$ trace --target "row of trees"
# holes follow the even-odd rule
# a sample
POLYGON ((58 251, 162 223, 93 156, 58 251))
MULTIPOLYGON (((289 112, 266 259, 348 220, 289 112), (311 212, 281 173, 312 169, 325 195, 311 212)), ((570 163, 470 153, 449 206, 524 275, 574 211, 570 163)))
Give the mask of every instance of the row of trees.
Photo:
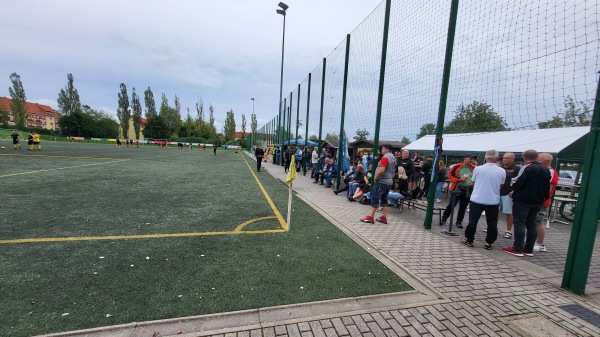
MULTIPOLYGON (((126 139, 131 119, 136 139, 142 134, 147 138, 160 138, 173 140, 219 142, 221 135, 228 144, 236 141, 235 136, 236 124, 233 110, 228 111, 223 128, 223 135, 218 134, 215 126, 214 109, 211 103, 208 108, 209 118, 205 119, 204 103, 200 97, 196 103, 196 113, 193 118, 187 107, 187 119, 181 120, 181 102, 176 94, 174 100, 174 106, 170 106, 166 95, 162 93, 160 106, 157 112, 154 94, 149 86, 144 92, 145 115, 147 122, 142 132, 142 105, 136 89, 132 87, 130 100, 126 85, 121 82, 118 94, 117 122, 109 115, 101 110, 96 110, 87 105, 82 104, 77 90, 74 85, 74 78, 72 74, 67 74, 67 85, 59 92, 57 100, 59 115, 60 134, 66 136, 77 136, 102 138, 119 136, 126 139)), ((26 129, 28 116, 25 104, 27 100, 24 87, 20 77, 16 72, 10 75, 12 85, 9 89, 12 110, 16 127, 22 130, 26 129)), ((9 119, 9 112, 0 108, 0 124, 6 124, 9 119)), ((256 114, 251 115, 251 128, 253 135, 256 131, 257 125, 256 114)), ((242 134, 246 134, 246 117, 242 114, 242 134)), ((242 138, 239 144, 244 144, 242 138)))
MULTIPOLYGON (((486 103, 474 101, 467 105, 462 104, 458 107, 455 117, 444 128, 444 133, 450 134, 455 133, 486 132, 505 131, 510 130, 507 125, 503 117, 494 111, 493 107, 486 103)), ((538 123, 537 127, 541 129, 580 126, 587 126, 591 125, 591 109, 590 105, 584 102, 575 102, 572 97, 567 96, 564 105, 565 109, 547 121, 538 123)), ((418 139, 426 135, 432 135, 436 133, 436 127, 434 123, 423 124, 416 138, 418 139)))
MULTIPOLYGON (((152 90, 149 86, 144 92, 144 103, 146 107, 146 117, 147 121, 142 132, 145 138, 154 138, 169 139, 175 141, 192 141, 220 143, 221 136, 227 144, 237 143, 241 146, 245 144, 244 136, 246 132, 246 117, 242 113, 242 136, 239 140, 235 138, 236 127, 235 116, 233 110, 229 110, 223 126, 223 134, 217 133, 214 114, 214 107, 210 103, 208 108, 209 116, 206 121, 203 99, 199 98, 195 105, 196 113, 193 118, 188 107, 187 111, 187 117, 182 121, 180 100, 176 94, 174 100, 174 106, 170 106, 168 99, 163 92, 160 107, 157 112, 152 90)), ((117 117, 125 138, 129 129, 129 122, 131 117, 136 138, 140 136, 142 109, 135 87, 132 90, 131 107, 129 103, 128 92, 125 84, 121 82, 118 99, 117 117)), ((257 128, 256 114, 252 114, 251 127, 253 134, 257 128)))
MULTIPOLYGON (((504 118, 494 111, 492 106, 484 102, 474 101, 467 105, 462 104, 458 106, 454 117, 444 128, 443 133, 448 134, 458 133, 487 132, 506 131, 510 130, 504 118)), ((564 105, 565 109, 549 120, 537 124, 539 129, 581 126, 587 126, 591 125, 591 109, 590 105, 584 102, 575 102, 572 97, 567 96, 564 105)), ((435 135, 437 126, 433 123, 428 123, 421 126, 417 139, 427 135, 435 135)), ((370 133, 365 129, 358 129, 353 137, 355 141, 367 140, 370 133)), ((338 141, 339 137, 336 133, 330 134, 328 133, 325 138, 327 140, 338 141)), ((404 136, 401 141, 407 143, 411 142, 410 138, 404 136)), ((308 140, 317 141, 318 137, 315 135, 311 135, 308 140)))

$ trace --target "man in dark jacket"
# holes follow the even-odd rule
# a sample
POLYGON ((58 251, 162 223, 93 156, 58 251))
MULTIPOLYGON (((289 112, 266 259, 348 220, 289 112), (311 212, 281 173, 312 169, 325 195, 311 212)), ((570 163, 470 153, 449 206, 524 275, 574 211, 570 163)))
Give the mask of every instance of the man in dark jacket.
POLYGON ((524 165, 520 170, 516 178, 512 183, 513 189, 511 193, 513 201, 513 211, 514 243, 512 247, 501 248, 505 252, 517 256, 533 256, 533 248, 537 237, 536 218, 541 206, 549 196, 550 184, 550 171, 538 161, 538 153, 534 150, 526 150, 523 154, 524 165))
POLYGON ((263 150, 261 145, 259 145, 255 150, 255 155, 257 162, 257 171, 260 172, 261 166, 263 160, 264 154, 264 150, 263 150))

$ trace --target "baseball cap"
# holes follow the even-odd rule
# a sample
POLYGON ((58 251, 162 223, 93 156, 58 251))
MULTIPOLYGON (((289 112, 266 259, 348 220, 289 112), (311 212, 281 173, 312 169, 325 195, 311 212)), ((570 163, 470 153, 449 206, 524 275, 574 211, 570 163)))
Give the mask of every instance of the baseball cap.
POLYGON ((433 158, 433 155, 431 154, 429 154, 425 157, 428 158, 433 158))
POLYGON ((464 155, 464 158, 468 158, 467 157, 471 158, 475 158, 478 156, 471 153, 468 153, 464 155))
POLYGON ((382 148, 386 148, 391 151, 392 150, 392 146, 389 144, 384 144, 383 143, 382 148))

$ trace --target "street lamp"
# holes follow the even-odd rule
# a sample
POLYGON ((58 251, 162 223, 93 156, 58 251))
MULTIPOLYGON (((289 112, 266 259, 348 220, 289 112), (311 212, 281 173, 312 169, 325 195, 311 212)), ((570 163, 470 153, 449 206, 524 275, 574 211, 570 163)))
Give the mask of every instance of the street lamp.
POLYGON ((288 5, 282 2, 281 2, 277 5, 282 9, 277 9, 276 12, 281 15, 283 16, 283 28, 282 49, 281 69, 280 84, 279 109, 279 115, 281 115, 282 90, 283 80, 283 76, 284 56, 285 34, 285 27, 286 11, 289 7, 288 5))
MULTIPOLYGON (((253 98, 251 98, 253 107, 253 111, 252 118, 255 118, 254 109, 254 103, 255 99, 253 98)), ((252 140, 252 145, 254 145, 255 137, 254 130, 252 133, 252 137, 251 142, 252 140)))

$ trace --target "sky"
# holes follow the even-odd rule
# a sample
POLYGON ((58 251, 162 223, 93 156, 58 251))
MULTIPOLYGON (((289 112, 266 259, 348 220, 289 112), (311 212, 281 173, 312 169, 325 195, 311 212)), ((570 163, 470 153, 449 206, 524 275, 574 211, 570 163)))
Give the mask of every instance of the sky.
MULTIPOLYGON (((48 105, 57 110, 58 92, 67 86, 67 74, 71 73, 82 103, 116 116, 119 85, 125 83, 131 99, 131 91, 134 86, 143 104, 143 92, 151 86, 158 109, 163 92, 173 107, 176 94, 182 106, 182 119, 186 118, 188 107, 193 118, 196 114, 195 104, 201 98, 208 119, 208 105, 214 106, 215 123, 219 132, 228 110, 233 110, 238 130, 241 130, 241 115, 246 115, 248 131, 252 112, 256 113, 259 127, 271 120, 277 113, 279 98, 283 16, 277 14, 278 0, 231 0, 227 1, 189 0, 160 1, 156 0, 55 0, 21 0, 2 3, 3 17, 0 24, 3 46, 0 58, 0 95, 9 97, 10 75, 15 72, 20 75, 28 101, 48 105)), ((380 4, 381 0, 287 0, 283 89, 284 97, 329 53, 380 4)))

